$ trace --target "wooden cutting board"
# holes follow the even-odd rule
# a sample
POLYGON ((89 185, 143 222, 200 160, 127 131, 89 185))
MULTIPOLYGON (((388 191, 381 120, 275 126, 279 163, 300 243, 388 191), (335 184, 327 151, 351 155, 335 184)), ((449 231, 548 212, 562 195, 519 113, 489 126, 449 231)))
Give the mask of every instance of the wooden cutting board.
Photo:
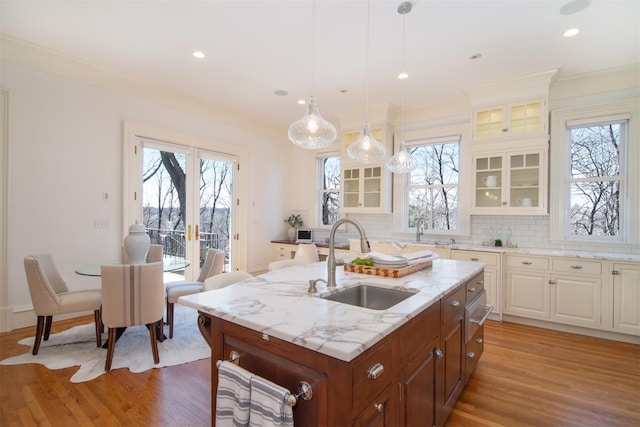
POLYGON ((429 260, 424 262, 419 263, 405 267, 396 269, 371 266, 348 264, 344 264, 344 271, 391 278, 399 278, 419 271, 432 265, 433 260, 429 260))

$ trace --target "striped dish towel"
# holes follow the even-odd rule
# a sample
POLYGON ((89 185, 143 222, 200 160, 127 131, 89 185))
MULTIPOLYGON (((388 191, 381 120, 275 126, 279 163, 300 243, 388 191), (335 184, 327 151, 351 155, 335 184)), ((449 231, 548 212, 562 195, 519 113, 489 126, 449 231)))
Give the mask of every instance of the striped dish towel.
POLYGON ((246 370, 227 361, 223 361, 218 368, 218 385, 216 399, 216 420, 215 425, 218 427, 242 427, 249 426, 250 407, 251 395, 251 379, 254 375, 246 370))
POLYGON ((265 427, 269 426, 280 427, 293 427, 293 414, 292 407, 286 403, 286 399, 289 394, 287 389, 258 376, 251 377, 251 396, 250 421, 249 425, 252 427, 265 427))

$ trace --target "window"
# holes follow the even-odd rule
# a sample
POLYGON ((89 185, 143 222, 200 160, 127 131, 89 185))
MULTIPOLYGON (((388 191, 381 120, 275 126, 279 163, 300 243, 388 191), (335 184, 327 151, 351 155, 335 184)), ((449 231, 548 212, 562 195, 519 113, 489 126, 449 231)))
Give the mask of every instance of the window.
POLYGON ((640 207, 640 167, 640 146, 638 142, 638 119, 640 111, 637 99, 606 104, 553 111, 551 124, 552 134, 550 152, 550 212, 551 240, 561 244, 572 243, 579 245, 598 245, 615 251, 637 246, 640 239, 640 223, 637 218, 640 207))
POLYGON ((569 176, 568 185, 565 189, 569 202, 569 217, 566 225, 568 236, 587 236, 591 238, 618 238, 622 235, 621 216, 624 210, 626 183, 625 157, 627 142, 628 119, 603 122, 568 125, 569 163, 569 176))
POLYGON ((460 138, 456 136, 448 138, 434 140, 422 141, 407 148, 419 162, 419 166, 411 172, 408 178, 406 201, 406 228, 415 228, 419 218, 424 218, 425 228, 432 232, 460 232, 459 185, 460 138))
POLYGON ((338 153, 331 153, 317 157, 317 181, 316 185, 318 206, 317 210, 318 226, 331 226, 339 219, 340 197, 340 183, 341 177, 340 158, 338 153))

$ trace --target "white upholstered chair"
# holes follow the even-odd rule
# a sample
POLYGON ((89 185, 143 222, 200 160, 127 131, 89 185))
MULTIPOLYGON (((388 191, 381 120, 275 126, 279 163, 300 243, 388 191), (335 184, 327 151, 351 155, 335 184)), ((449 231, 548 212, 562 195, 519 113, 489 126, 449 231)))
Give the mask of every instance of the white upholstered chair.
POLYGON ((118 328, 140 325, 146 325, 149 330, 154 363, 159 363, 159 357, 157 343, 157 335, 162 336, 162 331, 158 331, 158 326, 162 324, 164 309, 164 298, 163 265, 159 262, 145 264, 129 265, 101 265, 102 293, 102 317, 104 325, 108 327, 108 347, 105 365, 105 370, 110 371, 116 343, 116 333, 118 328))
POLYGON ((318 250, 315 244, 311 243, 302 243, 298 245, 294 257, 294 259, 301 261, 303 263, 309 263, 318 262, 319 260, 318 250))
POLYGON ((252 277, 253 277, 250 273, 240 270, 236 270, 238 271, 233 271, 216 275, 209 278, 204 281, 203 290, 204 291, 219 289, 252 277))
POLYGON ((274 261, 270 263, 269 262, 268 269, 270 271, 274 271, 285 268, 297 265, 299 265, 303 264, 303 262, 299 260, 295 259, 285 259, 283 260, 274 261))
POLYGON ((224 268, 225 252, 215 249, 208 249, 205 258, 204 264, 196 281, 179 281, 167 283, 166 287, 167 307, 167 322, 169 325, 169 338, 173 338, 174 306, 180 296, 188 295, 200 292, 204 289, 204 281, 210 277, 221 274, 224 268))
POLYGON ((37 316, 36 334, 32 354, 37 355, 43 336, 45 341, 49 339, 53 316, 57 315, 87 311, 94 311, 97 347, 101 346, 101 335, 102 325, 100 320, 101 290, 69 291, 66 283, 57 270, 50 254, 27 255, 24 259, 24 266, 34 311, 37 316))

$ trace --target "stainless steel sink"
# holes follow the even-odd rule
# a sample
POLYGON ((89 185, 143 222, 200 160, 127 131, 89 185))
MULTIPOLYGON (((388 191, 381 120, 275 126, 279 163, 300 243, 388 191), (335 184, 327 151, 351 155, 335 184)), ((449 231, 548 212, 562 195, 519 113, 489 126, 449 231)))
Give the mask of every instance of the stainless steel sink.
POLYGON ((321 298, 346 304, 377 310, 385 310, 414 295, 415 292, 385 288, 364 284, 360 284, 356 286, 337 293, 331 294, 321 298))

